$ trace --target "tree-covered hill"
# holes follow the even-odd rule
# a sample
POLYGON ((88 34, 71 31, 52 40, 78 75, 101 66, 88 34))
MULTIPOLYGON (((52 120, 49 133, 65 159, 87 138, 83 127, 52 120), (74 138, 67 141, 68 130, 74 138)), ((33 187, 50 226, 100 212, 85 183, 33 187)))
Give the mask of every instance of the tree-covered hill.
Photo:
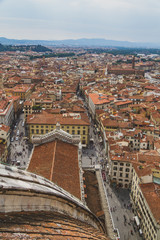
POLYGON ((52 50, 44 46, 40 45, 4 45, 0 44, 0 52, 9 51, 18 51, 23 52, 27 51, 42 52, 52 52, 52 50))

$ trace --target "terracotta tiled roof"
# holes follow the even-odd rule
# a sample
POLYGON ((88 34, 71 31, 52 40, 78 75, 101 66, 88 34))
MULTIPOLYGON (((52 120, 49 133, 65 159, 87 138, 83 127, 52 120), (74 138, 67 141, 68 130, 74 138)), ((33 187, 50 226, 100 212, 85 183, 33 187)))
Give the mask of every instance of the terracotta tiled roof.
POLYGON ((159 224, 160 224, 160 185, 153 183, 147 183, 143 184, 140 184, 140 187, 147 202, 151 210, 154 217, 159 224))
POLYGON ((9 132, 10 128, 10 127, 3 124, 0 124, 0 130, 2 130, 6 132, 9 132))
POLYGON ((78 147, 68 143, 60 141, 61 140, 56 140, 51 142, 40 145, 35 147, 33 153, 28 169, 28 171, 29 171, 42 176, 52 181, 73 195, 80 199, 81 199, 80 180, 79 172, 78 153, 78 147))
POLYGON ((110 103, 110 101, 108 100, 106 95, 99 94, 95 93, 90 93, 89 96, 92 100, 94 104, 101 104, 110 103))
POLYGON ((96 215, 103 210, 101 204, 99 191, 97 185, 98 187, 98 184, 96 176, 94 172, 88 171, 84 171, 84 177, 86 186, 85 191, 85 192, 87 196, 86 201, 87 205, 92 212, 96 215))
POLYGON ((102 231, 101 232, 90 225, 81 221, 59 213, 47 212, 21 212, 19 213, 14 213, 0 214, 0 223, 1 221, 0 230, 0 238, 6 240, 29 239, 41 239, 45 240, 49 239, 58 240, 79 240, 83 239, 88 240, 90 239, 95 240, 109 240, 102 231))
POLYGON ((151 165, 146 166, 146 164, 138 163, 133 163, 133 166, 139 178, 140 178, 147 175, 151 175, 152 174, 151 165))
POLYGON ((119 106, 122 105, 128 104, 132 104, 132 101, 128 101, 130 100, 126 101, 120 101, 115 103, 115 105, 119 106))
POLYGON ((58 122, 62 125, 90 125, 89 120, 86 114, 81 113, 80 116, 80 118, 73 117, 69 117, 69 114, 66 118, 64 115, 60 114, 49 114, 46 112, 41 112, 43 113, 30 115, 27 118, 27 124, 56 124, 58 122))

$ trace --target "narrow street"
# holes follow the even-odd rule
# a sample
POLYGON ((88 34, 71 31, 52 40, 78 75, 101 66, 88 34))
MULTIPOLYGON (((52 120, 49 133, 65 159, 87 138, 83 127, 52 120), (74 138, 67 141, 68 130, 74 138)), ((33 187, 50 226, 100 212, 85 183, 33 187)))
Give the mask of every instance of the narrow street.
POLYGON ((104 152, 102 143, 100 143, 100 140, 97 132, 95 128, 93 123, 92 122, 90 118, 91 123, 90 127, 90 131, 89 135, 91 140, 88 147, 83 149, 82 162, 82 167, 86 167, 90 168, 95 167, 96 163, 97 164, 103 163, 104 159, 104 152))
POLYGON ((17 121, 17 122, 11 135, 12 142, 11 140, 10 150, 9 163, 14 166, 17 166, 23 169, 26 168, 27 164, 28 164, 29 158, 31 151, 31 149, 27 142, 25 138, 25 134, 24 117, 22 113, 17 121))
MULTIPOLYGON (((129 190, 127 189, 123 189, 121 188, 117 189, 111 186, 109 180, 109 176, 106 175, 106 182, 104 179, 104 183, 106 190, 106 197, 108 200, 109 207, 115 229, 118 229, 120 237, 121 240, 142 240, 142 239, 139 234, 137 227, 134 221, 134 215, 131 208, 129 194, 129 190)), ((96 164, 100 164, 102 167, 104 162, 105 164, 106 162, 106 155, 105 157, 103 146, 98 135, 96 128, 91 119, 90 120, 91 124, 90 129, 90 139, 92 139, 88 147, 89 148, 83 149, 82 160, 82 166, 83 168, 94 169, 96 164)))

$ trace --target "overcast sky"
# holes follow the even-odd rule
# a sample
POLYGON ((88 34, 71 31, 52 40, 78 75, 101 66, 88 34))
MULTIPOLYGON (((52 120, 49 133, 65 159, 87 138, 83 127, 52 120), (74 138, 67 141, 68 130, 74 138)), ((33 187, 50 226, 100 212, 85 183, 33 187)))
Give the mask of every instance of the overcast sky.
POLYGON ((34 39, 53 40, 87 38, 103 38, 113 40, 122 40, 144 42, 160 42, 160 0, 0 0, 0 37, 23 39, 34 39))

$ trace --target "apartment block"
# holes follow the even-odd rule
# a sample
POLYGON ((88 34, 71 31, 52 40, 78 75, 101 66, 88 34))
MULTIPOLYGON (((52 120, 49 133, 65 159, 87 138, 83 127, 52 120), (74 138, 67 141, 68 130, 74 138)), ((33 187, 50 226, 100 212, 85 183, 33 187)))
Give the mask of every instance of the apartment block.
POLYGON ((133 175, 131 191, 130 197, 135 216, 137 220, 136 222, 140 232, 142 233, 145 240, 159 240, 160 238, 160 188, 160 184, 154 183, 151 168, 151 166, 145 168, 144 169, 142 165, 136 164, 138 165, 134 165, 133 171, 133 175))

